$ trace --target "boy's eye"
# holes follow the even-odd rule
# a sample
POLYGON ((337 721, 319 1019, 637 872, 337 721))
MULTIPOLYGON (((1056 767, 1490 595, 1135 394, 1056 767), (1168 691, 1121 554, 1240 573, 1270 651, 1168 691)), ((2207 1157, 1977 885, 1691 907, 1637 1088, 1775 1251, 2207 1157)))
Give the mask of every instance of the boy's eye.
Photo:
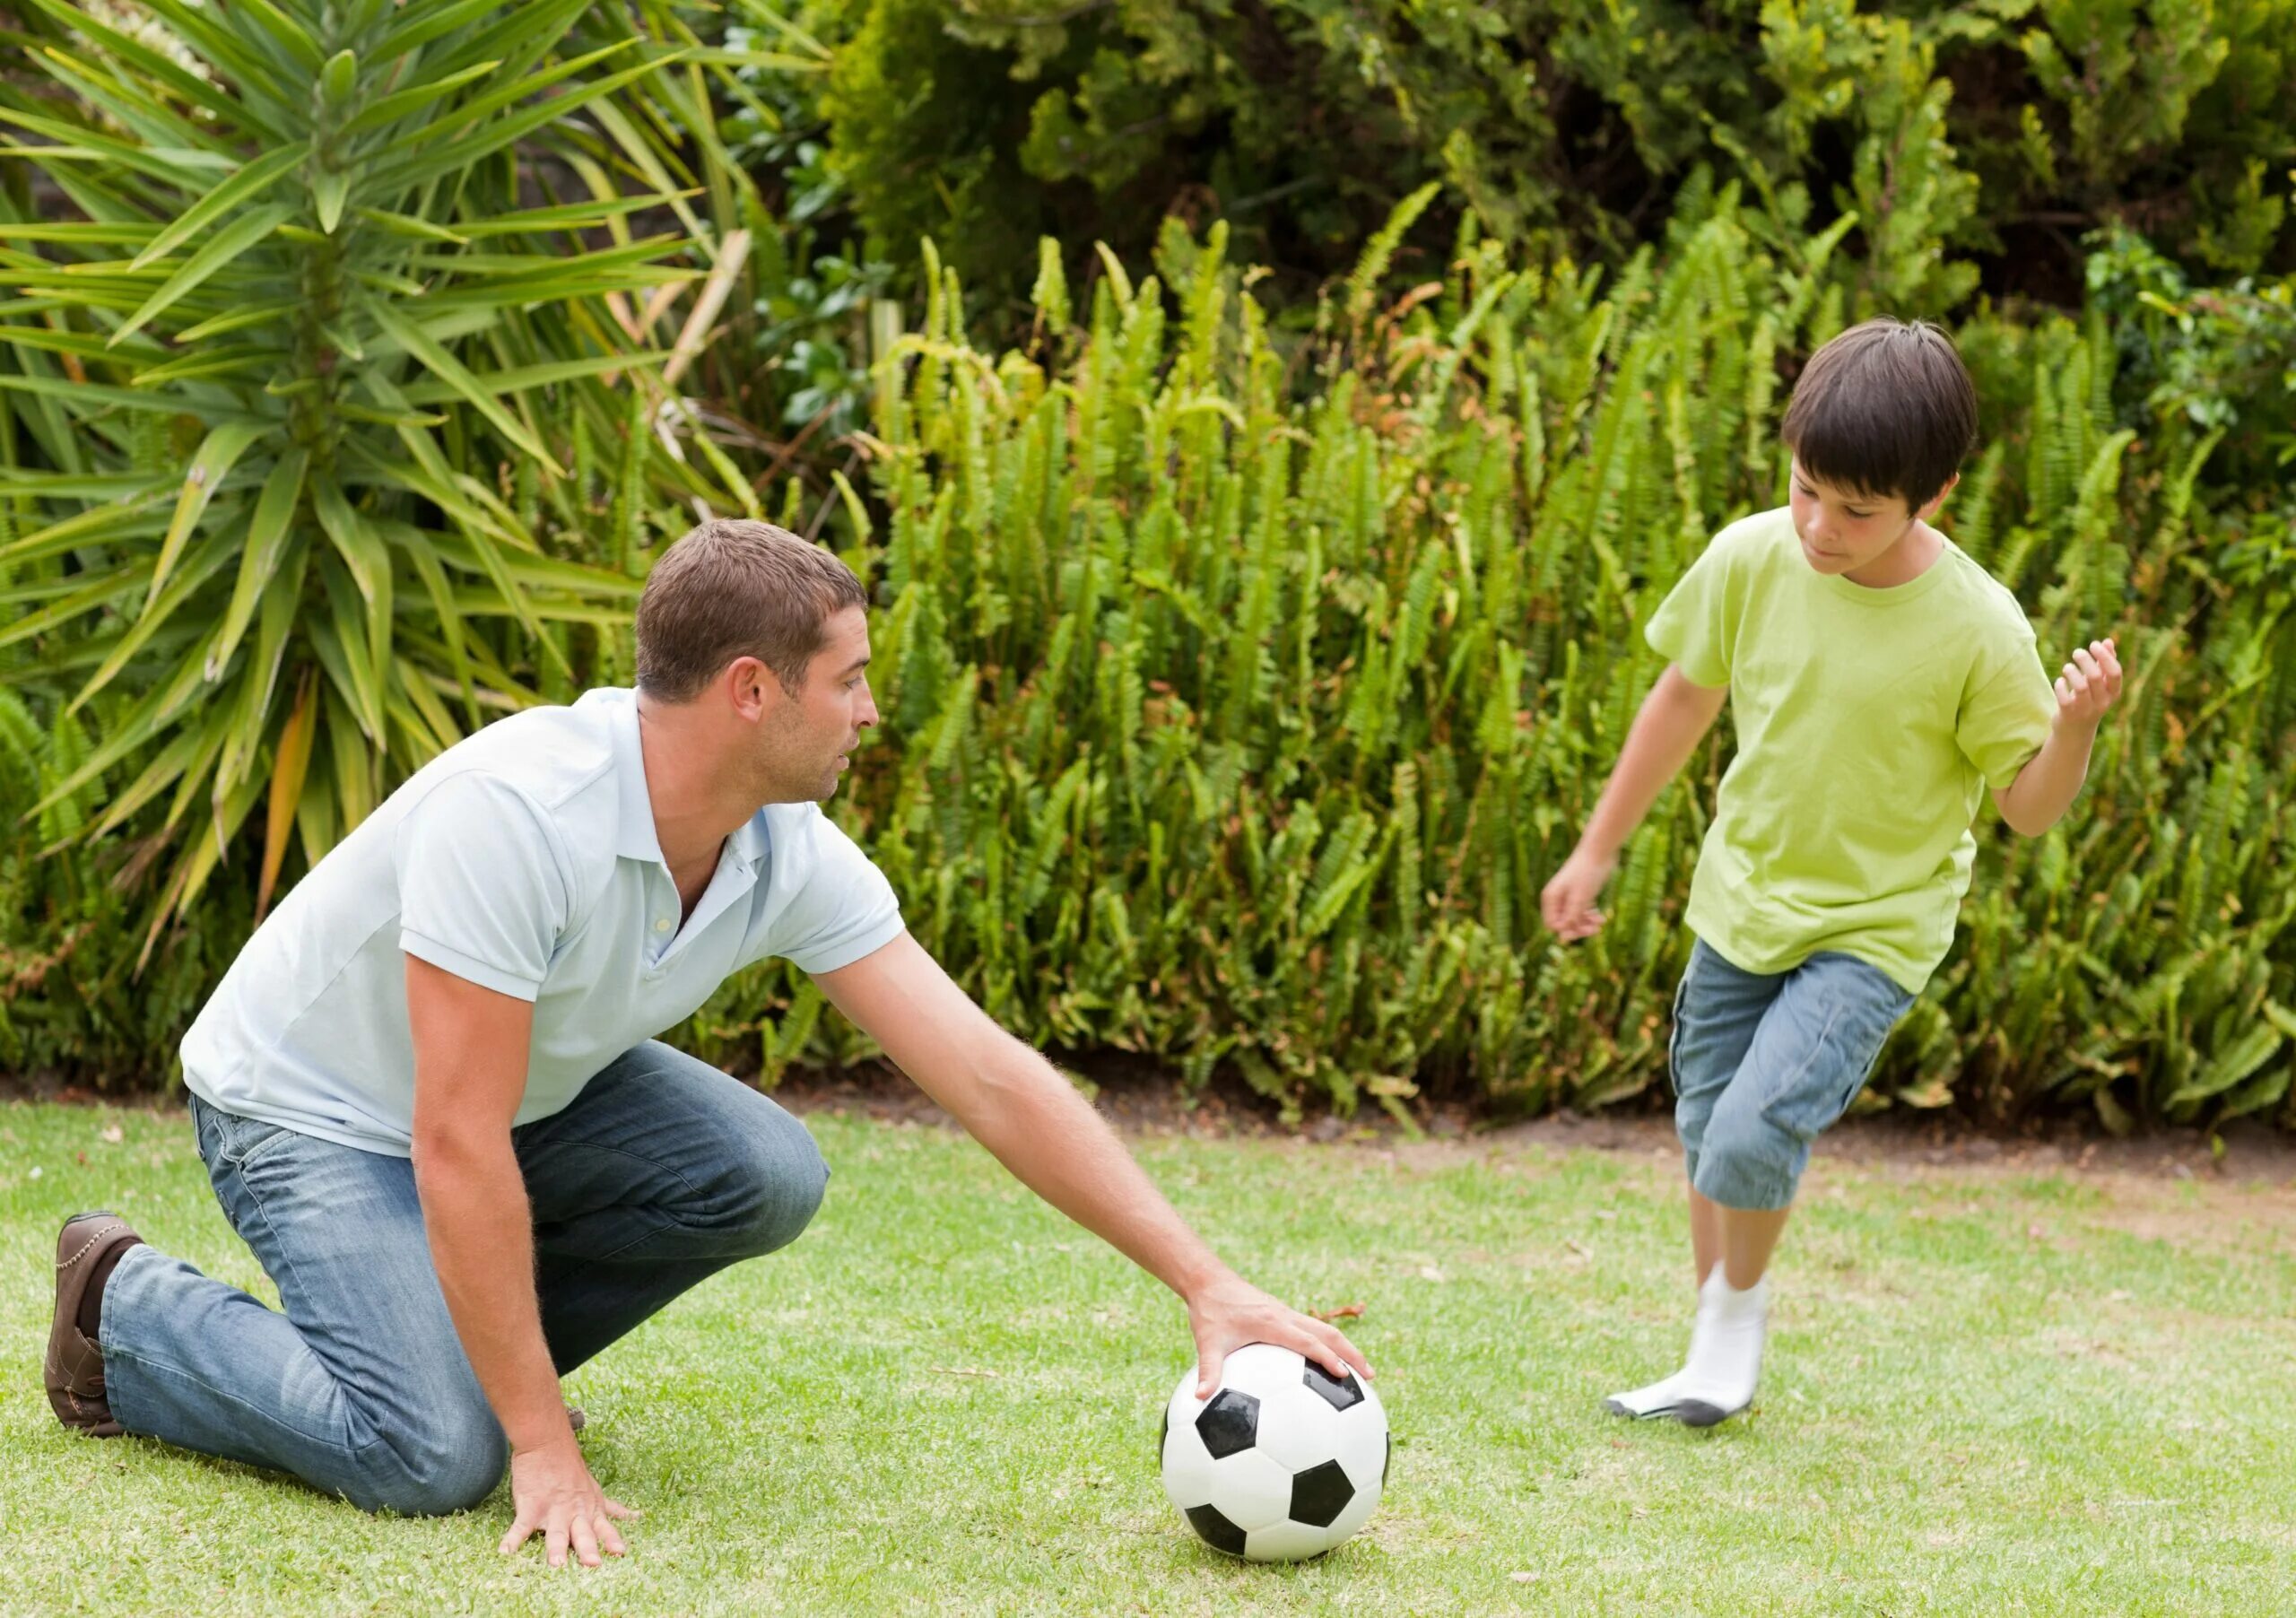
POLYGON ((1845 509, 1848 516, 1854 519, 1862 519, 1871 515, 1871 511, 1859 510, 1853 509, 1845 509))

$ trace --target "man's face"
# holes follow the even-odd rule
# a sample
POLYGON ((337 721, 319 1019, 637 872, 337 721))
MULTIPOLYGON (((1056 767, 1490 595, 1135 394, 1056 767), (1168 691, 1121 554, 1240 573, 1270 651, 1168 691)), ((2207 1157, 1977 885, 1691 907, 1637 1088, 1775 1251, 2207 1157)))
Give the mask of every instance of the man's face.
POLYGON ((801 688, 787 692, 769 672, 762 677, 770 683, 771 701, 759 731, 761 772, 772 801, 822 801, 832 796, 863 731, 880 719, 865 673, 871 655, 865 612, 856 606, 835 614, 825 626, 823 645, 813 656, 801 688))
POLYGON ((1917 518, 1926 520, 1941 509, 1946 490, 1916 513, 1900 496, 1874 497, 1843 489, 1806 472, 1796 459, 1793 464, 1789 503, 1792 518, 1805 561, 1818 572, 1833 575, 1850 574, 1874 562, 1906 537, 1917 518))

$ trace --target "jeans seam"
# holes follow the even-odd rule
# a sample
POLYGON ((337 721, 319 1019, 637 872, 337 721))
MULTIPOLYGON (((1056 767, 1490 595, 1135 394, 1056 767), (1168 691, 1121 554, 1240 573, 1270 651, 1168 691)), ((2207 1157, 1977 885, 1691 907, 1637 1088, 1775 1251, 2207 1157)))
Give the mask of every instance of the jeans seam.
MULTIPOLYGON (((291 1276, 297 1292, 308 1297, 313 1294, 303 1286, 292 1256, 270 1215, 269 1210, 259 1189, 248 1180, 244 1172, 239 1172, 241 1186, 280 1256, 282 1262, 291 1276)), ((285 1300, 283 1288, 283 1312, 293 1325, 292 1313, 283 1309, 285 1300)), ((274 1275, 271 1277, 276 1284, 280 1278, 274 1275)))
MULTIPOLYGON (((1783 1102, 1797 1093, 1804 1081, 1813 1069, 1841 1015, 1841 1006, 1838 1003, 1829 1008, 1829 1015, 1818 1037, 1812 1044, 1804 1062, 1790 1079, 1776 1092, 1775 1100, 1783 1102)), ((1795 1135, 1795 1130, 1780 1122, 1788 1135, 1795 1135)), ((1819 1131, 1812 1131, 1813 1137, 1819 1131)))

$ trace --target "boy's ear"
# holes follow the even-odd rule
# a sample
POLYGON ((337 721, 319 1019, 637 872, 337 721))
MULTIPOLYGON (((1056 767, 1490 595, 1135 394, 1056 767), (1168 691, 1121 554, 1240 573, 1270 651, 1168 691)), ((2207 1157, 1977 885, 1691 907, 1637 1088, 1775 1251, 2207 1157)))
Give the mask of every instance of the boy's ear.
POLYGON ((1916 515, 1922 520, 1926 521, 1936 516, 1960 481, 1960 475, 1958 472, 1952 475, 1934 497, 1916 515))

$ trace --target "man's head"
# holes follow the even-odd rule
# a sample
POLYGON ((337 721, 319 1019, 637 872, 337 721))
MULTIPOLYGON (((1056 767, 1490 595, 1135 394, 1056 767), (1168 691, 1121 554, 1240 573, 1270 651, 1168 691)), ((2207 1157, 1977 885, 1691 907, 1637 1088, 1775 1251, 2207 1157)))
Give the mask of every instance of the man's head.
POLYGON ((1917 521, 1935 518, 1976 437, 1978 409, 1974 387, 1949 337, 1934 325, 1881 318, 1862 323, 1832 339, 1812 358, 1796 384, 1782 429, 1794 459, 1791 509, 1806 558, 1821 572, 1847 573, 1867 564, 1896 544, 1917 521))
POLYGON ((831 554, 777 526, 750 520, 709 520, 686 534, 654 564, 636 613, 637 687, 646 703, 677 710, 683 722, 723 743, 728 768, 739 771, 758 803, 821 800, 830 796, 861 732, 878 719, 865 673, 869 655, 865 593, 851 570, 831 554))

